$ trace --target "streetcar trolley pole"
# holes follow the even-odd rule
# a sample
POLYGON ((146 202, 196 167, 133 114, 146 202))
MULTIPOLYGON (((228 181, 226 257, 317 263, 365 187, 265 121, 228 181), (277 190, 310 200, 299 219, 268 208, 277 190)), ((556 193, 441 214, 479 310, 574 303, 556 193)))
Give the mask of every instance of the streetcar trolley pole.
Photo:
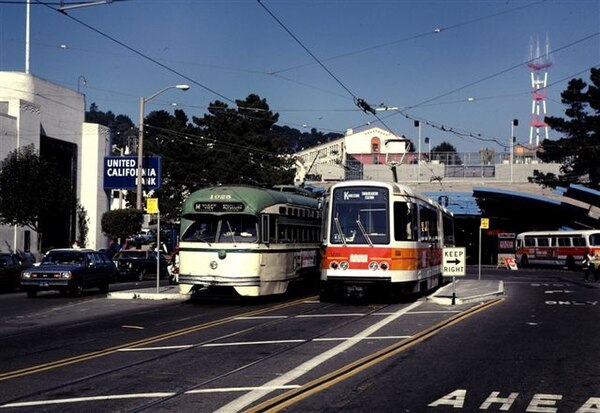
POLYGON ((454 247, 450 248, 443 248, 443 255, 442 276, 452 276, 452 305, 455 305, 456 299, 456 276, 465 276, 466 274, 465 268, 466 254, 466 247, 454 247))

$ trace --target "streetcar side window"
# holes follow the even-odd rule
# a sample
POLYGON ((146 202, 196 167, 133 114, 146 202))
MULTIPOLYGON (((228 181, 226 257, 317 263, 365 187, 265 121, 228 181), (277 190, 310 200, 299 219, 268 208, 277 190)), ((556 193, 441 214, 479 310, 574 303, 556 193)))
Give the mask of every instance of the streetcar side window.
POLYGON ((394 239, 397 241, 411 241, 415 240, 416 228, 416 217, 414 213, 415 209, 414 204, 403 202, 394 202, 394 239))
POLYGON ((435 210, 430 209, 425 206, 420 206, 419 212, 420 224, 420 241, 437 241, 438 235, 437 214, 435 210))
POLYGON ((526 236, 524 240, 524 242, 525 246, 530 247, 535 247, 536 245, 536 239, 533 237, 526 236))
POLYGON ((563 247, 570 247, 571 245, 571 239, 567 237, 558 237, 558 246, 563 247))
MULTIPOLYGON (((586 241, 584 237, 580 236, 576 237, 573 237, 573 245, 576 246, 586 246, 586 241)), ((594 245, 596 245, 595 243, 594 245)))
POLYGON ((549 240, 548 238, 539 238, 538 241, 538 246, 542 247, 546 247, 550 245, 549 240))

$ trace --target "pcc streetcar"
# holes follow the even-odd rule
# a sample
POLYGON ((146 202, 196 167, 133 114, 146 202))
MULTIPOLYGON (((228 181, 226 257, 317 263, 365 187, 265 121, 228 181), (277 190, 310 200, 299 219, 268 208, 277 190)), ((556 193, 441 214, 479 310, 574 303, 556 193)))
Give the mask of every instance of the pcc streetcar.
POLYGON ((245 186, 219 186, 199 190, 191 194, 183 204, 181 218, 181 236, 179 246, 179 285, 184 292, 207 288, 213 291, 233 290, 241 296, 259 296, 284 293, 290 282, 313 276, 318 281, 321 216, 319 201, 314 198, 284 191, 245 186))
POLYGON ((321 264, 321 299, 326 300, 341 296, 348 298, 362 298, 370 289, 403 294, 424 292, 441 284, 443 278, 441 274, 443 247, 454 245, 454 227, 452 214, 436 202, 421 195, 409 187, 396 183, 365 181, 348 181, 335 184, 329 190, 325 198, 322 259, 321 264))

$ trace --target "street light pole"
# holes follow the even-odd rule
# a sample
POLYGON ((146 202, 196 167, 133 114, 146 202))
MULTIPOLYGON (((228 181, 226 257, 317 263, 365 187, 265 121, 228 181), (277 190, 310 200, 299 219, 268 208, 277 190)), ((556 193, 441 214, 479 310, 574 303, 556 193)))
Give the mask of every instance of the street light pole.
POLYGON ((167 90, 176 88, 185 91, 191 87, 185 84, 178 84, 180 85, 169 86, 162 89, 147 98, 143 97, 140 97, 139 104, 139 125, 137 166, 137 179, 136 208, 143 212, 142 201, 143 159, 144 122, 145 103, 167 90))
POLYGON ((514 144, 515 140, 514 133, 514 127, 519 125, 518 124, 518 119, 513 119, 511 123, 511 127, 510 148, 510 181, 512 184, 513 180, 513 168, 514 154, 513 156, 514 148, 514 144))

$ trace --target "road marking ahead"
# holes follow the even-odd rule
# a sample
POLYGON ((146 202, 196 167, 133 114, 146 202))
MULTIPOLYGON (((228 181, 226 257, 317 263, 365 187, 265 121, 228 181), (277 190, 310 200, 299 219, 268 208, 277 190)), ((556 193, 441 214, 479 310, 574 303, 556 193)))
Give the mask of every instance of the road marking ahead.
MULTIPOLYGON (((530 413, 546 412, 551 413, 558 413, 559 404, 563 397, 562 395, 541 393, 539 394, 534 394, 529 402, 525 412, 530 413)), ((513 404, 519 396, 519 392, 512 392, 502 398, 499 391, 494 391, 486 398, 480 406, 478 410, 487 410, 493 405, 497 405, 499 410, 504 411, 510 411, 513 404)), ((467 396, 467 390, 463 389, 458 389, 429 404, 428 407, 451 407, 455 409, 463 409, 467 396)), ((600 413, 600 397, 590 397, 573 413, 600 413)))

